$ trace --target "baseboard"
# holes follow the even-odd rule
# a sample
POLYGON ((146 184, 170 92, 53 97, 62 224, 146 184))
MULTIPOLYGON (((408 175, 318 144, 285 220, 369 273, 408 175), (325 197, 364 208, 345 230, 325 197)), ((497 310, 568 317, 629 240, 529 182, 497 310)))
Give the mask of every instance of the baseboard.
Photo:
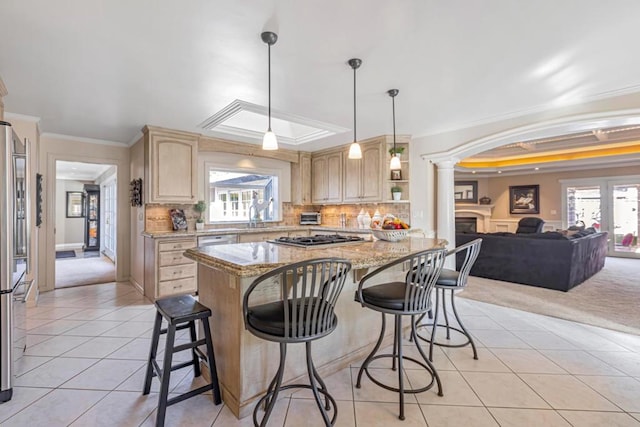
POLYGON ((140 294, 144 295, 144 288, 139 284, 138 284, 136 280, 131 277, 130 276, 129 282, 130 284, 134 286, 134 287, 140 294))
POLYGON ((83 243, 66 243, 62 244, 56 244, 55 246, 55 250, 57 251, 82 249, 84 245, 83 243))

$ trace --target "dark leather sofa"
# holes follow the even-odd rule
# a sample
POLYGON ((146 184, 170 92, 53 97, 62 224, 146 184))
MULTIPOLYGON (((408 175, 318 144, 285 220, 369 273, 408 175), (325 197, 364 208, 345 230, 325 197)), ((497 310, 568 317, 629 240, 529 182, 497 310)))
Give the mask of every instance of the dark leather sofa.
MULTIPOLYGON (((456 247, 478 238, 483 239, 479 255, 470 273, 470 275, 558 290, 567 291, 592 276, 603 268, 607 252, 607 233, 586 229, 570 237, 554 232, 525 234, 503 233, 468 233, 456 234, 456 247)), ((463 261, 460 257, 457 261, 459 267, 463 261)))

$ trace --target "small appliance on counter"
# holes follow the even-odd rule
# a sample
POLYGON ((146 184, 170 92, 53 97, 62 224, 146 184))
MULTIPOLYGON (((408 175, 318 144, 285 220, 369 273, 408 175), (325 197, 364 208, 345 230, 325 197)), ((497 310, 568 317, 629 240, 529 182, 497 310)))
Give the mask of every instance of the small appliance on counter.
POLYGON ((319 212, 302 212, 300 215, 300 225, 321 225, 321 213, 319 212))

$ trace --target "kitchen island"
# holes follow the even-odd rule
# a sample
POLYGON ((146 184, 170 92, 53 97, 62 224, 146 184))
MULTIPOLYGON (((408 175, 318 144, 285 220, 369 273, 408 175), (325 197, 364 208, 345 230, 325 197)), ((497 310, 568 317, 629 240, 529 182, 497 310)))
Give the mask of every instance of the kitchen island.
MULTIPOLYGON (((323 377, 331 374, 366 356, 379 335, 380 318, 378 313, 364 309, 353 300, 359 279, 371 269, 406 255, 427 249, 445 246, 447 241, 414 237, 410 237, 400 242, 372 241, 325 247, 317 249, 293 247, 266 242, 245 243, 202 247, 189 249, 183 254, 198 263, 198 278, 199 300, 213 311, 210 320, 220 384, 224 402, 238 418, 249 415, 253 409, 253 403, 263 394, 276 371, 279 358, 279 345, 259 339, 245 330, 242 314, 242 301, 245 291, 256 277, 276 267, 315 258, 333 257, 344 258, 352 262, 353 270, 342 292, 335 310, 339 324, 333 333, 313 344, 313 355, 316 366, 323 377)), ((291 345, 288 350, 285 382, 306 382, 306 369, 303 345, 291 345)), ((395 279, 405 280, 401 265, 397 269, 379 277, 380 282, 395 279)), ((272 292, 279 295, 279 285, 273 284, 272 292)), ((265 291, 265 300, 270 296, 265 291)))

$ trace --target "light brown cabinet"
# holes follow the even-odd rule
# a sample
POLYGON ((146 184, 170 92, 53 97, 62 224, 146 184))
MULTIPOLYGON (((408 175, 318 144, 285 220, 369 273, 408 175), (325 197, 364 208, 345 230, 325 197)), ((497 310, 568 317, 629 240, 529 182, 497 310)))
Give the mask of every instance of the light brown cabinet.
POLYGON ((316 204, 337 203, 342 202, 342 174, 343 166, 342 161, 343 153, 340 151, 313 156, 311 160, 312 182, 312 203, 316 204))
POLYGON ((193 293, 197 291, 197 266, 195 262, 183 256, 185 250, 197 246, 195 237, 173 238, 169 240, 160 240, 147 237, 145 241, 145 269, 144 292, 147 297, 153 300, 170 295, 178 294, 193 293))
POLYGON ((383 167, 382 163, 384 146, 379 142, 374 142, 361 145, 362 153, 362 159, 358 160, 349 159, 345 151, 344 158, 344 202, 378 202, 382 200, 382 190, 383 186, 382 173, 383 167))
POLYGON ((191 133, 171 130, 149 126, 143 128, 145 143, 145 165, 146 191, 144 196, 146 203, 195 203, 197 191, 197 163, 198 141, 199 135, 191 133))
POLYGON ((298 163, 292 163, 291 172, 292 205, 305 205, 311 203, 311 176, 312 172, 311 161, 311 153, 301 153, 299 155, 299 159, 298 163))

